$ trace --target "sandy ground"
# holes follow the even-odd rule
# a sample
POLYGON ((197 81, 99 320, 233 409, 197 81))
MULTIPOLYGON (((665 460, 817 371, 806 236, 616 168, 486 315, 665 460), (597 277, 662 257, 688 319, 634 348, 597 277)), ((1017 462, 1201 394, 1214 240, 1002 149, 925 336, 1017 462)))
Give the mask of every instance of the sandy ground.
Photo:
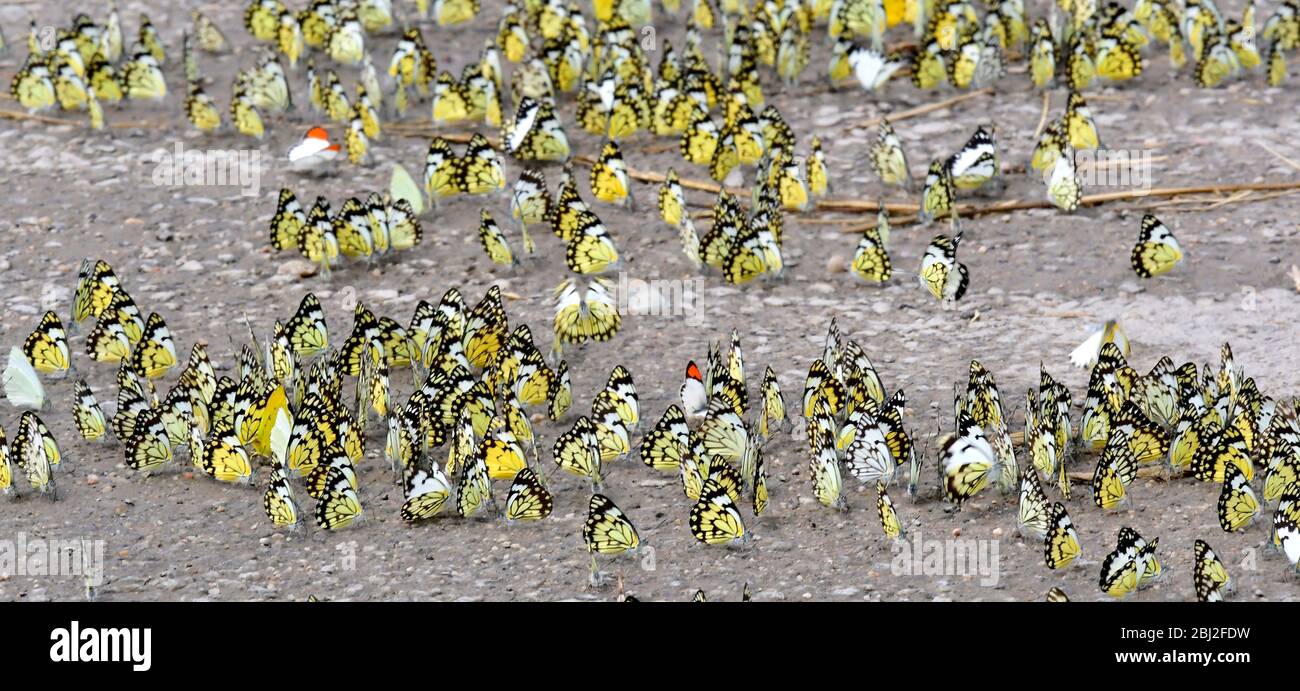
MULTIPOLYGON (((1082 400, 1087 372, 1070 367, 1067 355, 1097 321, 1120 318, 1133 342, 1132 363, 1143 372, 1165 353, 1176 361, 1214 362, 1225 340, 1265 393, 1279 398, 1300 395, 1300 365, 1295 318, 1300 300, 1285 273, 1298 257, 1298 197, 1280 196, 1252 203, 1167 205, 1157 211, 1182 242, 1189 258, 1169 276, 1143 283, 1127 264, 1141 216, 1155 201, 1088 208, 1068 217, 1045 209, 966 221, 961 257, 972 273, 971 290, 956 310, 944 311, 906 274, 879 288, 827 268, 852 253, 858 239, 821 215, 787 216, 786 278, 734 289, 714 274, 704 279, 703 316, 628 316, 614 341, 568 352, 578 410, 586 406, 617 363, 630 368, 640 393, 643 434, 676 397, 684 364, 735 328, 740 331, 753 387, 768 364, 776 371, 792 410, 832 317, 873 356, 887 387, 907 389, 909 427, 933 459, 936 427, 950 428, 951 392, 974 357, 994 371, 1006 402, 1022 401, 1042 362, 1082 400)), ((0 344, 20 343, 48 303, 66 315, 81 258, 108 259, 142 308, 163 313, 183 354, 200 339, 225 373, 245 335, 242 314, 263 334, 310 290, 324 301, 332 334, 341 339, 352 321, 345 304, 351 294, 405 324, 418 298, 434 301, 454 285, 473 302, 493 283, 520 297, 507 303, 511 324, 528 323, 544 348, 549 344, 552 287, 565 275, 562 244, 538 228, 540 258, 508 272, 487 262, 475 233, 480 205, 508 220, 508 197, 459 198, 424 219, 426 242, 396 261, 343 267, 329 281, 287 274, 267 245, 266 228, 280 186, 295 188, 305 205, 318 193, 335 201, 386 187, 392 162, 420 171, 428 138, 388 135, 373 146, 377 165, 314 181, 281 170, 278 159, 312 120, 305 108, 270 126, 259 196, 245 197, 234 187, 156 186, 150 182, 153 150, 246 148, 251 142, 232 133, 200 137, 183 120, 179 39, 192 3, 126 2, 120 8, 128 36, 145 8, 168 44, 170 94, 165 104, 108 111, 109 122, 144 121, 149 127, 93 133, 81 127, 6 122, 0 126, 0 186, 6 191, 0 249, 0 344)), ((390 482, 379 433, 372 434, 361 472, 365 524, 336 534, 276 532, 262 513, 261 488, 232 487, 171 472, 143 480, 123 466, 120 445, 81 442, 69 417, 71 381, 46 381, 54 408, 45 415, 73 469, 58 474, 59 502, 30 498, 0 502, 0 536, 105 540, 104 600, 289 600, 616 599, 615 588, 589 589, 581 528, 589 495, 584 482, 551 473, 556 513, 542 524, 507 527, 502 520, 445 517, 411 528, 398 518, 402 492, 390 482)), ((772 504, 740 549, 696 545, 686 525, 689 507, 674 476, 657 475, 633 458, 612 464, 606 491, 635 522, 648 549, 605 566, 641 599, 685 600, 700 588, 712 599, 737 599, 748 581, 757 600, 1038 600, 1054 585, 1076 599, 1103 599, 1096 576, 1121 524, 1159 540, 1166 576, 1134 600, 1192 600, 1192 542, 1205 538, 1228 564, 1241 600, 1296 598, 1283 558, 1264 554, 1265 528, 1225 535, 1215 520, 1217 486, 1137 480, 1129 509, 1109 516, 1093 507, 1082 485, 1068 504, 1085 552, 1075 567, 1059 574, 1043 567, 1041 544, 1014 537, 1015 501, 989 490, 954 515, 935 499, 910 504, 900 486, 892 492, 908 531, 926 541, 960 536, 997 550, 997 575, 900 574, 875 516, 874 493, 848 487, 850 512, 833 513, 811 498, 805 444, 781 435, 766 449, 772 504)), ((1297 171, 1264 149, 1300 160, 1300 94, 1292 83, 1270 90, 1259 73, 1209 92, 1170 70, 1162 50, 1135 83, 1091 88, 1087 94, 1108 147, 1152 151, 1154 186, 1296 179, 1297 171)), ((952 95, 894 82, 878 94, 823 88, 826 48, 820 41, 800 84, 767 90, 805 145, 814 132, 826 139, 836 197, 916 201, 900 191, 882 189, 865 160, 874 132, 852 123, 952 95)), ((1021 167, 1030 155, 1042 105, 1021 64, 999 85, 998 93, 898 124, 916 177, 930 159, 956 150, 981 122, 995 122, 1004 165, 1021 167)), ((630 278, 691 279, 696 275, 652 210, 654 187, 637 185, 641 211, 597 208, 618 243, 630 278)), ((254 58, 236 2, 204 8, 238 46, 235 54, 199 59, 223 113, 232 74, 254 58)), ((496 2, 477 21, 456 31, 423 26, 441 68, 458 72, 496 29, 496 2)), ((72 8, 26 5, 0 8, 0 18, 13 49, 0 68, 6 82, 21 59, 26 22, 65 24, 72 8)), ((81 598, 80 578, 0 578, 0 600, 81 598)), ((707 178, 643 132, 623 145, 630 167, 707 178)), ((914 271, 935 228, 897 228, 890 248, 896 268, 914 271)), ((72 341, 79 370, 111 409, 113 370, 80 357, 85 329, 72 341)), ((1002 198, 1039 199, 1040 181, 1010 173, 1002 198)), ((576 152, 594 155, 600 143, 572 126, 572 106, 562 108, 576 152)), ((682 20, 660 18, 659 35, 680 44, 682 20)), ((386 65, 393 38, 371 43, 376 65, 386 65)), ((548 422, 538 427, 544 450, 563 428, 548 422)), ((307 103, 302 69, 290 76, 300 105, 307 103)), ((18 414, 10 407, 0 419, 12 431, 18 414)), ((1053 93, 1053 113, 1063 108, 1064 92, 1053 93)), ((521 167, 506 163, 511 184, 521 167)))

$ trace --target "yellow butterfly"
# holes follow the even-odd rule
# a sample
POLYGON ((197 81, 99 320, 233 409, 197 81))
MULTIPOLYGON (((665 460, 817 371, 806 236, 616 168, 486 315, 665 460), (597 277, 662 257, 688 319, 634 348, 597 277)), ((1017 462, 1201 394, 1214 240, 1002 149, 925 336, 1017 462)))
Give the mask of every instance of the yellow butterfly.
POLYGON ((237 90, 232 96, 231 105, 231 115, 237 129, 240 133, 260 140, 264 136, 265 126, 260 113, 249 98, 237 90))
POLYGON ((1033 83, 1037 88, 1044 89, 1054 80, 1057 60, 1056 49, 1051 30, 1045 18, 1040 17, 1035 23, 1031 42, 1030 71, 1033 83))
POLYGON ((545 222, 551 213, 552 203, 543 172, 539 169, 525 169, 521 173, 513 191, 510 208, 512 216, 520 221, 525 251, 530 254, 534 252, 535 247, 527 231, 527 225, 545 222))
POLYGON ((1081 554, 1081 550, 1077 533, 1063 504, 1056 502, 1052 507, 1048 522, 1048 527, 1044 549, 1045 563, 1049 569, 1057 570, 1066 568, 1081 554))
POLYGON ((460 160, 462 192, 469 195, 485 194, 504 188, 505 180, 501 165, 495 151, 481 134, 475 133, 467 146, 466 153, 460 160))
POLYGON ((300 521, 297 507, 294 501, 291 488, 283 472, 278 466, 271 470, 268 486, 263 497, 263 505, 268 517, 274 525, 294 529, 299 525, 300 521))
POLYGON ((950 170, 944 161, 935 160, 929 166, 922 194, 922 201, 920 213, 921 218, 928 222, 947 216, 955 216, 954 202, 955 196, 954 182, 950 170))
POLYGON ((1140 555, 1147 548, 1147 543, 1132 529, 1126 526, 1120 529, 1117 547, 1103 560, 1100 581, 1100 587, 1103 592, 1115 598, 1122 598, 1136 591, 1144 574, 1144 563, 1140 555))
POLYGON ((921 282, 937 300, 960 300, 966 292, 969 282, 969 276, 966 265, 956 261, 956 254, 963 234, 960 232, 951 238, 945 235, 936 236, 931 242, 926 251, 919 272, 921 282))
POLYGON ((126 465, 134 470, 150 472, 172 461, 173 457, 170 439, 161 418, 161 409, 149 408, 138 414, 135 419, 132 433, 125 441, 126 465))
POLYGON ((600 494, 593 494, 589 504, 589 511, 583 527, 583 537, 589 551, 594 554, 618 554, 638 549, 640 542, 639 537, 632 523, 612 501, 600 494))
POLYGON ((591 168, 590 179, 591 192, 596 198, 607 203, 625 205, 631 209, 635 209, 635 202, 632 196, 628 171, 617 143, 612 140, 605 142, 600 157, 591 168))
POLYGON ((448 26, 470 21, 477 15, 480 9, 479 0, 435 0, 433 11, 434 17, 440 26, 448 26))
POLYGON ((280 0, 251 0, 245 10, 244 17, 244 25, 251 35, 259 41, 275 41, 278 27, 278 18, 286 9, 280 0))
POLYGON ((1097 74, 1113 81, 1120 81, 1134 78, 1142 74, 1142 57, 1137 47, 1124 38, 1104 37, 1097 42, 1097 56, 1095 60, 1097 74))
POLYGON ((1046 194, 1048 200, 1056 207, 1068 213, 1075 211, 1081 203, 1082 193, 1082 182, 1079 176, 1075 161, 1075 151, 1073 147, 1067 144, 1053 162, 1050 173, 1046 180, 1047 185, 1046 194))
POLYGON ((487 209, 481 209, 480 216, 479 236, 485 251, 492 262, 505 266, 514 266, 516 260, 506 240, 504 234, 491 216, 487 209))
POLYGON ((507 521, 531 521, 542 520, 551 515, 553 508, 553 497, 540 480, 536 472, 526 466, 514 476, 506 501, 505 517, 507 521))
POLYGON ((84 440, 92 441, 102 438, 106 431, 106 421, 104 413, 88 384, 83 380, 77 380, 74 390, 74 398, 73 417, 79 432, 84 440))
POLYGON ((690 514, 689 523, 692 534, 697 541, 706 544, 726 544, 744 539, 745 528, 742 518, 733 498, 717 477, 710 477, 704 484, 699 497, 690 514))
POLYGON ((570 144, 552 103, 525 96, 520 100, 515 119, 503 128, 502 140, 505 150, 514 157, 521 160, 542 161, 563 161, 568 159, 571 153, 570 144))
POLYGON ((152 312, 147 322, 140 341, 136 343, 131 353, 131 369, 141 376, 151 379, 160 378, 178 362, 175 347, 170 333, 161 316, 152 312))
POLYGON ((1196 539, 1194 546, 1194 582, 1198 601, 1205 602, 1213 602, 1222 601, 1225 593, 1230 592, 1233 588, 1232 580, 1225 566, 1205 540, 1196 539))
POLYGON ((245 484, 251 482, 252 470, 248 452, 235 434, 225 428, 215 428, 204 444, 200 468, 204 473, 218 481, 245 484))
POLYGON ((1143 218, 1138 240, 1131 253, 1131 263, 1135 272, 1142 278, 1149 278, 1167 273, 1182 260, 1183 254, 1180 244, 1169 229, 1153 215, 1147 213, 1143 218))
POLYGON ((1252 523, 1262 510, 1259 500, 1245 475, 1236 464, 1229 463, 1225 466, 1222 487, 1217 506, 1220 525, 1225 532, 1237 532, 1243 530, 1252 523))
POLYGON ((341 473, 330 474, 330 479, 323 493, 318 499, 314 514, 318 526, 326 530, 336 530, 346 528, 361 518, 363 511, 357 489, 347 476, 341 473))
POLYGON ((589 478, 594 486, 600 486, 601 454, 595 426, 587 416, 581 416, 570 429, 559 436, 554 444, 553 453, 556 464, 563 470, 577 476, 589 478))
POLYGON ((887 250, 887 246, 890 230, 887 212, 883 209, 877 214, 877 222, 874 227, 866 228, 857 246, 851 267, 854 274, 867 281, 878 282, 888 281, 892 275, 892 265, 887 250))
POLYGON ((36 371, 46 374, 69 371, 71 360, 65 332, 61 321, 55 312, 49 311, 44 314, 39 324, 25 339, 23 353, 36 371))
POLYGON ((366 52, 365 47, 364 31, 361 23, 354 10, 345 7, 340 12, 334 24, 325 39, 325 50, 334 61, 344 65, 354 65, 361 62, 366 52))
POLYGON ((134 100, 162 100, 166 95, 167 89, 163 73, 156 58, 147 52, 138 52, 122 68, 121 76, 122 82, 125 86, 125 94, 127 98, 134 100))
POLYGON ((1084 99, 1077 91, 1071 91, 1068 98, 1065 119, 1065 129, 1070 143, 1074 149, 1081 150, 1096 149, 1100 147, 1100 141, 1095 123, 1084 99))
POLYGON ((29 53, 28 59, 14 76, 10 86, 10 94, 32 114, 52 107, 56 101, 55 88, 48 68, 39 58, 29 53))
POLYGON ((413 464, 406 467, 404 471, 404 501, 401 508, 401 516, 404 521, 413 522, 430 518, 439 513, 451 495, 452 489, 446 475, 435 465, 428 471, 413 464))
POLYGON ((553 421, 558 421, 572 405, 572 391, 568 371, 567 362, 562 360, 555 370, 555 376, 552 381, 548 395, 549 400, 548 411, 548 417, 553 421))
POLYGON ((611 237, 603 224, 593 216, 594 221, 590 221, 582 225, 567 245, 565 257, 566 265, 575 273, 587 275, 603 273, 618 263, 619 253, 611 237))
POLYGON ((1094 504, 1106 510, 1116 510, 1126 501, 1126 487, 1136 479, 1138 463, 1134 456, 1127 431, 1120 430, 1112 433, 1098 462, 1092 480, 1092 492, 1094 504))

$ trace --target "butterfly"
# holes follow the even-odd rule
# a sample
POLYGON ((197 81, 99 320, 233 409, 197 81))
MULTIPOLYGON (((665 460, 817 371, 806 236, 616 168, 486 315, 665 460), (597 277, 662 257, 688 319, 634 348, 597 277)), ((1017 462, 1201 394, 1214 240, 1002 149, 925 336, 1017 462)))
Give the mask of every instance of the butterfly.
POLYGON ((433 15, 440 26, 448 26, 458 24, 472 20, 478 13, 480 9, 479 0, 434 0, 433 15))
POLYGON ((822 505, 835 509, 844 509, 847 505, 842 493, 842 480, 839 467, 839 462, 833 445, 827 444, 812 458, 812 478, 814 495, 822 505))
POLYGON ((294 356, 305 360, 310 359, 326 351, 329 346, 328 330, 322 307, 317 297, 312 293, 307 293, 302 299, 296 312, 283 327, 294 356))
POLYGON ((892 53, 886 55, 878 51, 852 44, 848 47, 846 58, 849 67, 863 89, 869 92, 877 90, 884 85, 901 69, 907 65, 899 54, 892 53))
POLYGON ((451 487, 446 476, 436 465, 427 470, 412 464, 405 467, 403 476, 404 498, 400 513, 403 520, 407 522, 413 522, 430 518, 439 513, 451 495, 451 487))
POLYGON ((106 419, 104 413, 89 386, 84 380, 78 380, 75 385, 74 390, 73 418, 83 439, 93 441, 103 437, 106 430, 106 419))
POLYGON ((551 515, 553 508, 553 496, 541 482, 536 473, 531 468, 523 468, 514 477, 507 497, 505 514, 507 521, 533 520, 542 520, 551 515))
POLYGON ((252 469, 248 452, 235 433, 222 425, 213 428, 204 444, 201 459, 195 459, 195 463, 207 475, 223 482, 246 484, 251 481, 252 469))
POLYGON ((1273 529, 1271 537, 1271 544, 1284 554, 1294 570, 1300 567, 1300 534, 1300 491, 1297 487, 1293 486, 1284 493, 1280 498, 1273 517, 1273 529))
POLYGON ((788 420, 784 399, 775 374, 771 367, 766 367, 761 387, 763 405, 760 417, 758 431, 765 438, 769 438, 776 429, 788 420))
POLYGON ((236 128, 240 133, 261 140, 265 132, 265 124, 259 111, 252 101, 243 91, 241 87, 236 87, 231 99, 230 112, 236 128))
POLYGON ((285 9, 280 0, 251 0, 244 12, 244 26, 255 39, 262 41, 271 41, 275 40, 279 16, 285 9))
POLYGON ((1021 479, 1017 520, 1017 532, 1021 535, 1027 537, 1031 536, 1041 539, 1045 538, 1049 527, 1049 507, 1045 493, 1034 469, 1030 468, 1023 473, 1021 479))
POLYGON ((876 226, 864 229, 856 249, 851 267, 854 274, 867 281, 878 282, 888 281, 892 275, 892 265, 887 250, 887 246, 890 229, 887 212, 882 208, 878 213, 876 226))
POLYGON ((192 125, 201 132, 213 132, 221 126, 221 118, 220 113, 211 97, 196 82, 189 85, 184 106, 187 117, 192 125))
POLYGON ((640 543, 640 539, 633 525, 625 515, 610 499, 600 494, 593 494, 590 500, 588 514, 583 526, 583 537, 589 551, 593 554, 618 554, 637 549, 640 543))
POLYGON ((548 406, 548 417, 553 421, 559 420, 572 405, 572 392, 569 377, 567 363, 563 359, 555 369, 553 375, 549 380, 546 397, 549 401, 548 406))
POLYGON ((887 493, 885 482, 876 481, 877 500, 876 504, 878 517, 884 534, 893 541, 904 539, 904 530, 901 522, 895 510, 893 502, 887 493))
POLYGON ((1097 149, 1100 145, 1100 141, 1095 123, 1085 100, 1077 91, 1071 91, 1068 97, 1064 128, 1070 144, 1076 150, 1097 149))
POLYGON ((1136 478, 1138 462, 1133 453, 1129 433, 1124 430, 1113 431, 1097 464, 1092 480, 1093 503, 1100 508, 1111 510, 1117 509, 1126 499, 1126 488, 1136 478))
POLYGON ((1226 79, 1237 74, 1242 68, 1242 61, 1220 35, 1216 34, 1209 37, 1199 52, 1200 57, 1195 67, 1194 74, 1197 85, 1203 88, 1213 88, 1218 86, 1226 79))
POLYGON ((11 347, 7 368, 3 372, 3 382, 6 399, 15 407, 39 410, 43 408, 46 401, 44 388, 36 371, 27 357, 18 346, 11 347))
POLYGON ((703 107, 697 104, 695 109, 679 140, 679 149, 682 156, 686 161, 699 165, 709 165, 714 159, 718 149, 721 135, 718 126, 711 120, 703 107))
POLYGON ((1066 593, 1061 588, 1053 586, 1055 587, 1050 588, 1047 594, 1046 599, 1047 602, 1069 602, 1069 599, 1066 593))
POLYGON ((1149 278, 1167 273, 1182 260, 1183 254, 1180 244, 1169 229, 1153 215, 1147 213, 1143 218, 1138 240, 1131 253, 1131 263, 1134 270, 1141 278, 1149 278))
POLYGON ((300 523, 300 519, 290 486, 281 468, 275 466, 270 473, 268 486, 263 495, 263 505, 267 515, 273 525, 295 529, 300 523))
POLYGON ((528 224, 542 223, 547 220, 551 212, 552 203, 543 172, 539 169, 524 169, 514 187, 510 208, 512 217, 520 221, 525 253, 532 254, 535 248, 527 230, 528 224))
POLYGON ((596 427, 588 417, 581 415, 570 429, 559 436, 553 447, 553 456, 557 465, 565 471, 578 476, 590 478, 594 487, 600 484, 601 458, 600 443, 598 439, 596 427))
POLYGON ((110 265, 101 259, 92 263, 89 259, 83 259, 78 274, 78 281, 73 301, 72 316, 74 323, 79 323, 90 317, 98 318, 105 310, 112 300, 119 281, 110 265))
POLYGON ((1081 203, 1082 185, 1075 162, 1075 149, 1071 146, 1067 145, 1054 160, 1051 166, 1050 173, 1046 179, 1046 194, 1048 201, 1058 208, 1068 213, 1075 211, 1081 203))
POLYGON ((981 126, 964 146, 945 163, 954 184, 961 189, 976 189, 999 173, 998 159, 994 137, 995 129, 990 126, 981 126))
POLYGON ((1124 37, 1104 36, 1097 41, 1095 64, 1097 74, 1107 79, 1119 81, 1135 78, 1141 74, 1143 68, 1142 57, 1137 46, 1124 37))
POLYGON ((131 435, 125 440, 126 465, 134 470, 150 472, 172 461, 173 455, 169 436, 161 418, 162 410, 157 408, 147 408, 136 415, 131 435))
POLYGON ((505 180, 501 165, 495 151, 481 134, 475 133, 467 146, 465 155, 457 160, 461 173, 461 192, 472 195, 486 194, 505 187, 505 180))
POLYGON ((1040 17, 1034 24, 1031 42, 1032 47, 1030 51, 1030 72, 1034 86, 1041 89, 1046 88, 1054 79, 1057 60, 1056 48, 1050 27, 1045 18, 1040 17))
POLYGON ((1126 526, 1120 528, 1116 549, 1108 554, 1103 561, 1099 584, 1102 591, 1114 598, 1122 598, 1137 590, 1144 573, 1145 563, 1140 556, 1148 544, 1132 529, 1126 526))
POLYGON ((517 262, 508 244, 504 234, 494 220, 488 210, 485 208, 480 210, 480 219, 479 234, 480 240, 490 260, 495 264, 506 266, 512 266, 517 262))
POLYGON ((969 282, 969 274, 965 264, 956 261, 956 254, 963 234, 959 232, 954 236, 938 235, 931 242, 927 249, 919 271, 919 276, 922 283, 937 300, 960 300, 966 292, 969 282))
POLYGON ((1230 463, 1225 466, 1223 482, 1217 505, 1220 526, 1226 532, 1239 532, 1251 524, 1260 513, 1261 507, 1259 500, 1246 477, 1236 465, 1230 463))
POLYGON ((1205 540, 1196 539, 1194 546, 1195 559, 1193 573, 1196 592, 1198 601, 1205 602, 1215 602, 1222 601, 1225 593, 1233 590, 1233 583, 1225 566, 1205 540))
POLYGON ((588 275, 602 273, 617 265, 619 258, 618 250, 604 225, 593 216, 591 220, 578 228, 575 235, 569 242, 566 248, 565 259, 567 267, 575 273, 588 275))
POLYGON ((317 525, 326 530, 338 530, 348 527, 361 518, 363 510, 354 480, 342 472, 326 473, 327 480, 323 491, 318 498, 314 513, 317 525))
POLYGON ((745 530, 742 518, 733 498, 717 477, 710 477, 703 486, 699 498, 690 513, 689 524, 693 537, 698 541, 705 544, 726 544, 743 539, 745 530))
POLYGON ((508 154, 520 160, 537 161, 563 161, 569 159, 571 152, 570 144, 552 103, 525 96, 520 100, 515 119, 504 127, 502 135, 503 146, 508 154))
POLYGON ((946 163, 940 160, 935 160, 930 164, 923 189, 920 216, 928 222, 946 216, 951 216, 955 214, 953 204, 955 197, 954 182, 950 171, 946 163))
POLYGON ((996 455, 983 430, 964 409, 958 418, 958 432, 948 438, 941 449, 939 466, 946 498, 955 505, 959 505, 976 494, 986 486, 997 464, 996 455))
POLYGON ((148 52, 141 52, 138 48, 136 54, 126 63, 122 66, 121 75, 121 80, 125 87, 124 91, 127 98, 134 100, 162 100, 166 95, 167 89, 163 73, 156 58, 148 52))
POLYGON ((170 333, 162 317, 155 313, 151 313, 141 337, 131 352, 131 367, 138 375, 151 379, 161 377, 177 363, 176 349, 170 333))
POLYGON ((606 341, 613 337, 621 327, 621 316, 611 292, 613 287, 605 279, 597 278, 587 284, 586 291, 580 294, 578 281, 569 279, 557 286, 554 325, 557 349, 561 343, 581 343, 587 340, 606 341))
POLYGON ((1067 567, 1081 552, 1077 534, 1071 521, 1065 506, 1059 502, 1055 502, 1050 511, 1044 549, 1045 563, 1049 569, 1058 570, 1067 567))
MULTIPOLYGON (((57 491, 52 472, 52 467, 57 459, 50 457, 50 444, 52 440, 44 424, 36 414, 27 410, 19 419, 19 428, 11 448, 14 462, 24 474, 30 486, 43 494, 48 494, 52 500, 57 498, 57 491)), ((5 472, 9 473, 7 456, 4 462, 5 472)))
POLYGON ((933 36, 926 43, 921 50, 916 51, 913 56, 911 66, 913 84, 920 89, 932 89, 943 83, 947 76, 944 53, 945 47, 933 36))
POLYGON ((620 150, 616 142, 610 140, 605 143, 600 156, 591 168, 590 185, 593 196, 602 201, 613 204, 624 205, 631 209, 635 209, 635 203, 631 193, 629 174, 620 150))
POLYGON ((38 373, 67 372, 70 366, 70 355, 65 332, 61 321, 55 312, 49 310, 43 316, 36 328, 25 339, 23 349, 25 356, 38 373))

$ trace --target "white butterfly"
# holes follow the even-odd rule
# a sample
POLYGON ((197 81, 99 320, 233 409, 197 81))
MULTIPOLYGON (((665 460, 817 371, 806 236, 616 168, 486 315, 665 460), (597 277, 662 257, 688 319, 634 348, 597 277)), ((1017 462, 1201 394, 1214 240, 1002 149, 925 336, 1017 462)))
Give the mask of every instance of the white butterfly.
POLYGON ((1071 352, 1070 358, 1075 367, 1090 368, 1095 364, 1101 347, 1105 342, 1114 342, 1126 356, 1130 350, 1129 341, 1117 321, 1111 320, 1106 322, 1096 330, 1082 343, 1071 352))
POLYGON ((868 91, 873 91, 886 83, 903 65, 901 61, 891 60, 880 53, 869 49, 856 47, 849 52, 848 61, 862 87, 868 91))
POLYGON ((46 400, 43 386, 35 370, 19 347, 13 346, 11 350, 7 367, 3 375, 3 385, 6 398, 14 407, 38 410, 43 408, 46 400))

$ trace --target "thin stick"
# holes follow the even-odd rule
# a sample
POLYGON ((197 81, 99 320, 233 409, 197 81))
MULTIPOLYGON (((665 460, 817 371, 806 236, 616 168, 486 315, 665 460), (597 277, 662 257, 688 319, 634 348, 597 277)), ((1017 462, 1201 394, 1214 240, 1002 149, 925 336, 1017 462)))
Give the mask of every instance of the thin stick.
POLYGON ((846 131, 858 128, 868 128, 877 126, 882 120, 887 119, 893 123, 948 108, 956 104, 975 98, 993 93, 992 88, 985 88, 961 94, 954 97, 882 116, 871 118, 852 125, 848 125, 843 129, 846 131))
MULTIPOLYGON (((0 110, 0 118, 18 121, 34 121, 57 125, 68 125, 88 128, 88 122, 78 121, 27 113, 19 111, 0 110)), ((109 123, 109 127, 117 129, 151 129, 159 127, 158 123, 140 122, 119 122, 115 123, 109 123)))
POLYGON ((1050 104, 1050 100, 1051 92, 1045 90, 1043 94, 1043 102, 1041 116, 1035 130, 1034 139, 1038 140, 1042 133, 1047 122, 1050 104))
POLYGON ((1256 144, 1294 169, 1300 172, 1300 164, 1287 157, 1274 149, 1264 142, 1256 139, 1256 144))
MULTIPOLYGON (((1114 201, 1135 200, 1151 198, 1169 198, 1183 195, 1251 191, 1279 191, 1300 190, 1300 180, 1295 181, 1206 185, 1149 189, 1149 190, 1135 189, 1084 196, 1079 203, 1083 206, 1092 206, 1114 201)), ((984 216, 1029 209, 1054 208, 1048 201, 1038 201, 1009 200, 979 207, 971 204, 956 206, 958 214, 963 217, 984 216)), ((879 203, 868 200, 823 200, 816 205, 818 210, 843 212, 874 213, 878 211, 879 203)), ((918 209, 917 205, 900 205, 886 205, 886 207, 897 206, 905 213, 915 213, 918 209)), ((844 233, 861 233, 865 226, 845 227, 844 233)), ((901 220, 895 225, 904 225, 901 220)))

